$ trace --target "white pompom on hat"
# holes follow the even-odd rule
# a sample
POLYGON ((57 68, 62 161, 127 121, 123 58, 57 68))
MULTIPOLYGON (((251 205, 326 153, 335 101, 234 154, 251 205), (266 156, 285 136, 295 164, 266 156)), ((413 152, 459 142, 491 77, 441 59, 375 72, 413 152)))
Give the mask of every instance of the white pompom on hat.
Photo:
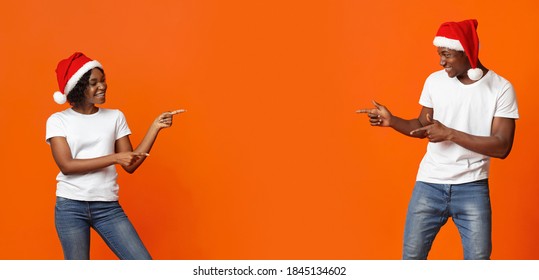
POLYGON ((483 71, 479 68, 477 68, 479 47, 479 40, 476 29, 477 29, 478 23, 476 19, 470 19, 459 22, 446 22, 441 25, 434 39, 433 44, 437 47, 443 47, 459 51, 464 51, 468 57, 471 67, 467 73, 469 78, 475 81, 479 80, 483 75, 483 71))
POLYGON ((74 54, 67 58, 60 61, 56 69, 57 78, 59 87, 59 91, 54 92, 53 97, 55 102, 59 104, 63 104, 67 101, 67 96, 70 92, 75 86, 83 75, 90 70, 97 67, 98 68, 103 69, 102 65, 98 61, 90 59, 82 53, 76 51, 74 54))

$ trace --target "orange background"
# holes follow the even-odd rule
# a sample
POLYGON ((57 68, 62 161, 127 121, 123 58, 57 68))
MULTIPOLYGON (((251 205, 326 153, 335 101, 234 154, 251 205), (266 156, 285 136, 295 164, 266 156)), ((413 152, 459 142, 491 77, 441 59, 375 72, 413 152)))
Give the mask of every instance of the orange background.
MULTIPOLYGON (((58 61, 79 50, 104 64, 109 88, 105 107, 122 109, 133 132, 132 143, 137 146, 153 119, 162 111, 184 108, 187 112, 177 117, 173 127, 161 133, 150 157, 133 176, 119 170, 121 203, 155 259, 399 259, 406 208, 426 142, 402 136, 391 129, 370 128, 366 116, 356 114, 355 110, 370 106, 374 98, 397 115, 413 119, 419 112, 418 98, 426 75, 441 68, 432 40, 440 22, 478 18, 481 43, 480 61, 515 84, 521 113, 512 154, 505 160, 492 160, 491 193, 493 204, 493 259, 539 259, 539 191, 537 181, 538 153, 534 126, 538 123, 536 73, 539 23, 536 19, 539 1, 474 0, 438 1, 171 1, 20 1, 2 3, 0 22, 1 148, 0 259, 61 259, 63 255, 54 227, 55 178, 58 171, 44 138, 46 118, 68 106, 55 104, 51 95, 58 88, 54 71, 58 61)), ((461 259, 462 253, 457 231, 450 220, 435 240, 430 259, 461 259)), ((98 235, 93 235, 91 256, 95 259, 116 259, 98 235)))

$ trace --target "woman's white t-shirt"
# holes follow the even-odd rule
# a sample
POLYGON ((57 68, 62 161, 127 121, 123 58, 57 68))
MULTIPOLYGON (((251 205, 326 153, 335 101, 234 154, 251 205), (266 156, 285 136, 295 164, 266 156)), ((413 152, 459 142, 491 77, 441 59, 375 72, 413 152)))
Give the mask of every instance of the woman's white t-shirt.
MULTIPOLYGON (((46 141, 50 144, 51 137, 66 137, 73 159, 84 159, 95 158, 115 153, 115 141, 131 133, 123 113, 118 110, 99 108, 98 112, 90 115, 79 113, 70 108, 63 111, 55 113, 48 118, 46 126, 46 141)), ((83 174, 64 175, 61 171, 57 177, 57 184, 56 195, 65 198, 86 201, 118 201, 118 194, 117 173, 115 165, 110 166, 83 174)))

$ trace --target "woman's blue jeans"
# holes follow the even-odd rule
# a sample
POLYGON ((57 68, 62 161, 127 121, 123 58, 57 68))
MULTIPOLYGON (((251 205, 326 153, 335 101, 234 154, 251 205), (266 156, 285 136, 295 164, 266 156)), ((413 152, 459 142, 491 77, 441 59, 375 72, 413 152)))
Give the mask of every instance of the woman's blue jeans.
POLYGON ((151 257, 131 223, 118 202, 84 201, 73 200, 61 197, 57 197, 55 211, 55 222, 57 231, 63 250, 65 259, 70 260, 88 260, 90 256, 90 228, 94 228, 119 259, 149 260, 151 257))
POLYGON ((491 209, 488 179, 462 184, 434 184, 417 181, 415 185, 408 209, 404 234, 403 259, 426 259, 436 235, 450 216, 458 229, 461 239, 464 252, 464 259, 489 259, 492 250, 491 233, 491 209))

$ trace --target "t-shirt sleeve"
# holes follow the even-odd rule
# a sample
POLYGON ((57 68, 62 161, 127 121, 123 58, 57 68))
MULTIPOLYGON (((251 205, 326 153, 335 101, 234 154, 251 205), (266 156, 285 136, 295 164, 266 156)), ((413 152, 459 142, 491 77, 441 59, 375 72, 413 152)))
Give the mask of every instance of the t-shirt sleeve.
POLYGON ((429 88, 429 84, 430 78, 431 77, 427 78, 424 84, 422 92, 419 100, 419 104, 425 107, 432 108, 433 108, 433 104, 429 88))
POLYGON ((496 109, 494 117, 499 117, 517 119, 519 118, 518 106, 514 89, 512 85, 508 82, 503 88, 497 100, 496 109))
POLYGON ((46 123, 46 139, 45 139, 48 144, 50 144, 50 138, 55 137, 66 137, 66 131, 61 119, 57 114, 52 114, 48 119, 46 123))
POLYGON ((116 140, 117 140, 127 135, 129 135, 131 134, 131 130, 129 128, 125 117, 123 113, 122 112, 118 110, 118 115, 116 123, 116 140))

